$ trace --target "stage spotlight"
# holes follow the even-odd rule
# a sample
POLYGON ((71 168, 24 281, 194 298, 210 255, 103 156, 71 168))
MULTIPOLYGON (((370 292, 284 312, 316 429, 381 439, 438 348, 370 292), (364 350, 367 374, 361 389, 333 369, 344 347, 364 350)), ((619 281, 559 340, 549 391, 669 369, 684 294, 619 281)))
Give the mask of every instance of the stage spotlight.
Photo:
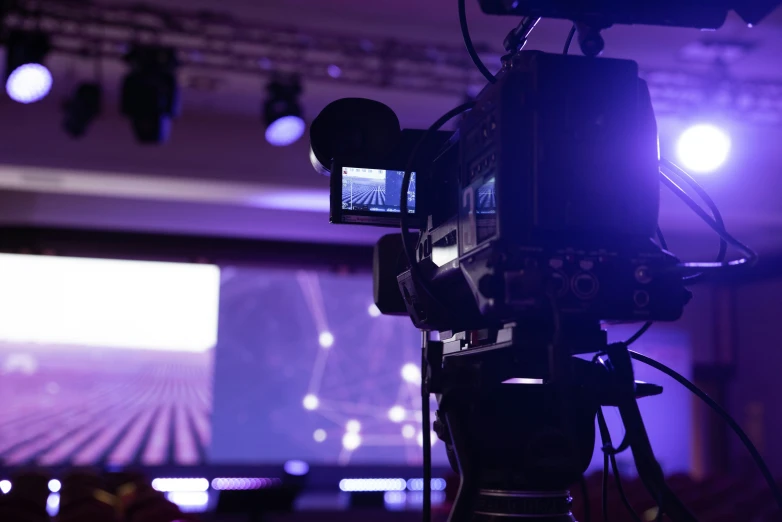
POLYGON ((290 460, 285 462, 284 467, 285 473, 291 476, 299 477, 307 475, 309 471, 309 466, 306 462, 299 460, 290 460))
POLYGON ((63 123, 65 131, 71 136, 75 138, 83 136, 92 122, 99 114, 101 110, 102 90, 98 83, 80 83, 73 95, 65 104, 65 117, 63 123))
POLYGON ((178 63, 175 49, 166 47, 135 45, 125 58, 131 69, 123 81, 121 93, 121 112, 131 120, 134 133, 139 142, 145 144, 157 144, 165 142, 170 134, 171 120, 179 114, 180 97, 176 74, 178 63))
POLYGON ((303 405, 305 409, 312 411, 316 410, 319 406, 319 401, 318 397, 312 394, 307 394, 303 400, 303 405))
POLYGON ((362 439, 358 432, 347 431, 343 436, 342 442, 343 448, 349 451, 353 451, 357 449, 361 445, 362 439))
POLYGON ((731 140, 727 133, 715 125, 707 124, 698 124, 690 127, 683 132, 679 138, 677 145, 677 156, 683 167, 690 171, 698 173, 709 173, 715 171, 726 162, 731 146, 731 140))
POLYGON ((405 420, 406 416, 406 411, 402 406, 396 405, 389 409, 388 414, 388 419, 395 423, 400 423, 405 420))
POLYGON ((302 111, 298 101, 301 91, 301 87, 298 77, 293 77, 286 80, 282 79, 275 79, 267 86, 268 97, 263 106, 263 115, 266 126, 265 138, 272 146, 288 146, 295 142, 303 135, 306 126, 302 116, 302 111))
POLYGON ((404 381, 414 384, 419 384, 421 381, 421 372, 417 365, 412 363, 408 363, 403 366, 401 371, 401 375, 404 381))
POLYGON ((41 100, 50 92, 52 85, 52 75, 42 62, 50 49, 49 39, 47 35, 38 31, 12 31, 8 37, 7 44, 5 77, 6 83, 6 90, 10 98, 20 103, 27 104, 41 100))
POLYGON ((327 349, 332 347, 334 342, 334 335, 327 331, 319 333, 319 343, 322 348, 327 349))

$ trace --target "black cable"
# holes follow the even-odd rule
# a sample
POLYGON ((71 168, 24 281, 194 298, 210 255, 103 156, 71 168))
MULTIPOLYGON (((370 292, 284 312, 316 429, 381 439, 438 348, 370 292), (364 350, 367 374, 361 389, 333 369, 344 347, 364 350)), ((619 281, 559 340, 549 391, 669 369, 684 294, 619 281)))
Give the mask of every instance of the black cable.
POLYGON ((757 261, 757 254, 749 247, 732 236, 723 228, 696 203, 687 193, 665 174, 661 171, 661 179, 664 185, 676 194, 695 213, 730 245, 735 247, 743 253, 745 257, 740 259, 728 262, 696 263, 682 263, 677 266, 682 269, 705 272, 711 270, 723 270, 727 269, 732 270, 750 267, 757 261))
POLYGON ((601 486, 602 492, 602 502, 603 522, 609 522, 608 495, 608 486, 609 464, 609 454, 605 451, 603 455, 604 460, 603 469, 602 482, 601 486))
POLYGON ((422 410, 423 457, 423 522, 431 522, 431 491, 432 471, 431 448, 430 415, 429 393, 427 380, 428 370, 427 352, 428 334, 426 331, 422 331, 421 386, 422 410))
MULTIPOLYGON (((688 173, 673 163, 662 157, 661 162, 662 167, 686 182, 709 208, 714 219, 722 231, 726 231, 725 224, 718 207, 708 194, 696 180, 688 173)), ((728 242, 719 234, 719 250, 716 258, 716 262, 723 262, 727 256, 728 242)), ((697 284, 704 278, 705 274, 700 273, 683 277, 687 285, 697 284)))
POLYGON ((584 512, 584 522, 592 522, 591 502, 587 483, 586 479, 583 474, 581 477, 580 483, 583 500, 584 512))
POLYGON ((574 24, 571 29, 566 40, 563 51, 563 54, 566 55, 568 54, 573 40, 576 32, 576 25, 574 24))
MULTIPOLYGON (((613 448, 610 431, 609 431, 602 408, 601 406, 597 411, 597 420, 602 443, 602 450, 604 454, 604 483, 603 485, 604 507, 607 502, 607 483, 605 475, 609 460, 614 475, 618 493, 623 504, 628 512, 635 522, 642 522, 641 517, 635 512, 626 495, 623 487, 617 462, 616 455, 629 447, 629 442, 626 434, 619 448, 613 448)), ((598 353, 593 357, 592 362, 606 366, 606 363, 600 359, 602 353, 598 353)))
POLYGON ((697 522, 692 514, 666 483, 663 471, 654 454, 635 396, 635 385, 632 361, 627 346, 623 343, 615 343, 606 346, 612 372, 615 376, 615 384, 619 399, 618 408, 630 442, 630 446, 639 476, 645 487, 656 501, 660 512, 668 514, 672 520, 679 522, 697 522))
POLYGON ((418 151, 429 135, 438 130, 448 121, 454 117, 473 108, 476 102, 467 102, 449 111, 438 119, 421 137, 413 149, 406 168, 402 182, 400 201, 400 208, 401 214, 400 219, 403 248, 404 253, 410 269, 413 280, 428 296, 436 304, 440 304, 440 309, 447 310, 447 308, 441 305, 431 289, 419 266, 411 249, 411 245, 415 240, 410 234, 408 204, 408 193, 412 175, 412 171, 418 151))
POLYGON ((489 83, 496 83, 497 79, 488 69, 482 61, 475 48, 469 33, 469 29, 467 24, 465 0, 458 0, 459 20, 463 39, 468 52, 473 62, 489 83))
POLYGON ((676 371, 657 361, 634 351, 629 351, 630 357, 652 367, 674 379, 703 401, 727 423, 745 446, 764 477, 778 505, 782 510, 782 494, 764 460, 750 439, 734 419, 716 402, 694 384, 676 371))
MULTIPOLYGON (((599 408, 597 413, 598 425, 601 436, 602 444, 602 450, 604 453, 604 474, 609 462, 614 475, 618 493, 623 504, 628 512, 635 522, 642 522, 641 516, 637 514, 628 499, 624 490, 616 458, 617 451, 613 449, 610 432, 608 428, 602 408, 599 408)), ((603 493, 604 499, 604 507, 607 503, 607 481, 604 475, 603 493)))
POLYGON ((653 321, 648 321, 633 335, 625 342, 628 346, 634 343, 650 329, 653 325, 653 321))
MULTIPOLYGON (((723 231, 726 229, 721 213, 718 207, 705 190, 691 175, 677 165, 662 157, 661 163, 664 168, 676 175, 687 183, 695 192, 707 206, 710 210, 714 219, 723 231)), ((727 254, 728 242, 720 235, 720 245, 716 261, 723 262, 727 254)))
MULTIPOLYGON (((716 259, 716 263, 723 263, 727 254, 728 241, 722 235, 727 234, 724 222, 718 207, 708 194, 696 180, 685 171, 664 157, 661 161, 662 166, 682 179, 691 186, 696 193, 706 204, 712 212, 713 219, 719 229, 715 229, 720 236, 720 248, 716 259)), ((662 182, 678 196, 683 199, 686 197, 690 201, 684 200, 702 219, 705 213, 681 188, 661 172, 662 182), (696 206, 698 210, 694 209, 692 205, 696 206)), ((647 322, 632 336, 625 342, 628 346, 634 343, 649 330, 653 323, 647 322)), ((668 245, 659 226, 657 227, 657 234, 660 245, 664 250, 668 250, 668 245)), ((690 284, 694 284, 702 279, 703 273, 683 277, 690 284)))
POLYGON ((618 491, 621 500, 626 509, 633 519, 634 522, 642 522, 642 518, 633 508, 624 490, 618 466, 616 456, 611 454, 610 460, 618 491))

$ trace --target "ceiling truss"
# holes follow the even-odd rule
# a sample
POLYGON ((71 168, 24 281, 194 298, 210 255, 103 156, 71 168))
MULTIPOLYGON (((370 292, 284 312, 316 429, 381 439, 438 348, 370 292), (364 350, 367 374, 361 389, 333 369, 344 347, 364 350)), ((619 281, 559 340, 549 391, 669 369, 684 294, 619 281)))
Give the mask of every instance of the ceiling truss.
MULTIPOLYGON (((41 29, 51 35, 53 52, 94 60, 122 60, 132 43, 154 44, 174 47, 183 68, 197 74, 218 74, 226 72, 258 76, 270 76, 276 73, 297 73, 306 82, 334 82, 398 90, 464 96, 484 83, 463 47, 424 44, 389 38, 367 38, 344 34, 311 31, 244 20, 214 12, 173 10, 141 5, 100 4, 69 0, 16 0, 8 9, 4 22, 5 29, 41 29)), ((643 75, 649 84, 656 112, 662 115, 685 116, 707 110, 754 123, 782 125, 782 83, 736 81, 725 75, 715 76, 666 71, 644 71, 643 75)), ((489 63, 498 63, 498 56, 480 48, 489 63)))

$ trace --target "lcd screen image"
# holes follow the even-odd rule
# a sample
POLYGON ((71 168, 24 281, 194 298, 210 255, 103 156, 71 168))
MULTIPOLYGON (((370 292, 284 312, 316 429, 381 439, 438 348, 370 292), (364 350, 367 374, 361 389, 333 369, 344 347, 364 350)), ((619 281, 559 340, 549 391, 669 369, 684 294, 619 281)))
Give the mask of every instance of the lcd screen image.
MULTIPOLYGON (((404 171, 369 169, 349 167, 343 167, 342 176, 342 210, 347 211, 370 212, 400 212, 400 200, 404 171)), ((408 192, 408 213, 415 213, 415 182, 416 174, 412 172, 410 186, 408 192)))

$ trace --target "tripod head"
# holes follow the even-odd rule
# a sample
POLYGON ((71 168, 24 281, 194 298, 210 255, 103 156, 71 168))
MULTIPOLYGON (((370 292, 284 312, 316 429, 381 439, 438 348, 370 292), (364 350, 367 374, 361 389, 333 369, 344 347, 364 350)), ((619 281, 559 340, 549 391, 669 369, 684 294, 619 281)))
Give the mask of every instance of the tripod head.
POLYGON ((462 483, 449 521, 492 520, 496 517, 566 521, 571 522, 569 487, 580 479, 591 461, 595 439, 595 416, 600 406, 618 406, 626 400, 660 394, 662 387, 634 381, 629 398, 623 395, 628 388, 622 385, 622 376, 603 366, 575 356, 582 353, 608 350, 606 335, 598 323, 562 325, 557 333, 551 324, 511 324, 498 331, 460 332, 445 340, 426 342, 426 354, 429 371, 425 377, 425 387, 437 395, 439 407, 433 429, 445 444, 451 466, 460 474, 462 483))

